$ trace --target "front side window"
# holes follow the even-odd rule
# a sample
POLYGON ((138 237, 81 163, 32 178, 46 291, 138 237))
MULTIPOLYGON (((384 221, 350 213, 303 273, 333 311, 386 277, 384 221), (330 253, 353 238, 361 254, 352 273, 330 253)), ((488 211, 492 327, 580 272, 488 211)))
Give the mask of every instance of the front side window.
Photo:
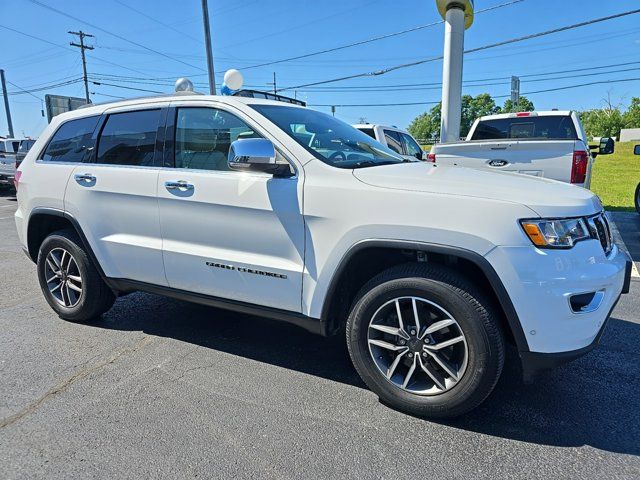
POLYGON ((359 130, 329 115, 305 108, 288 106, 256 104, 248 104, 254 109, 273 123, 316 158, 332 166, 340 168, 359 168, 404 162, 403 158, 359 130))
POLYGON ((97 163, 134 166, 153 166, 156 137, 160 119, 161 109, 153 109, 119 113, 109 115, 99 138, 98 145, 97 163))
POLYGON ((417 143, 410 135, 404 133, 401 134, 403 142, 407 155, 410 155, 422 159, 422 155, 423 151, 421 147, 417 143))
POLYGON ((384 130, 384 134, 387 145, 390 149, 397 153, 401 155, 403 154, 402 141, 398 132, 388 130, 384 130))
POLYGON ((205 170, 228 171, 228 154, 231 143, 239 139, 258 138, 262 137, 243 121, 237 117, 227 112, 212 108, 189 107, 177 109, 175 137, 175 167, 205 170))
POLYGON ((86 160, 91 148, 93 147, 93 141, 92 137, 100 116, 92 116, 65 122, 56 132, 50 141, 42 155, 41 159, 45 161, 60 162, 82 162, 86 160))

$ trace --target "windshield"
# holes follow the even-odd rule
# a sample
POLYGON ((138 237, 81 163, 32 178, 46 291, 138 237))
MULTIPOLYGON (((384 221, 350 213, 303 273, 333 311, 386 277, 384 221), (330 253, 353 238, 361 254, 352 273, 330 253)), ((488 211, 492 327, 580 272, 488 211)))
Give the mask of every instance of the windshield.
POLYGON ((360 168, 405 162, 403 158, 362 132, 343 122, 329 115, 305 108, 271 105, 254 104, 250 106, 279 127, 294 140, 317 158, 327 164, 340 168, 360 168))

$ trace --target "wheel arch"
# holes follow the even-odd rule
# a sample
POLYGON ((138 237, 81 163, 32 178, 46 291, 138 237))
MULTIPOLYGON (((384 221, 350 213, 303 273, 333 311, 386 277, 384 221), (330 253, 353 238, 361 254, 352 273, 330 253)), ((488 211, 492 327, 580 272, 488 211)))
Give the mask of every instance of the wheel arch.
POLYGON ((47 236, 56 231, 64 229, 70 229, 75 231, 82 243, 83 248, 104 280, 108 280, 97 259, 81 227, 76 219, 68 213, 58 209, 43 207, 37 207, 32 210, 29 216, 27 228, 27 243, 28 255, 34 263, 37 262, 38 254, 40 247, 47 236))
MULTIPOLYGON (((402 258, 404 262, 413 261, 431 261, 426 259, 432 257, 438 263, 456 262, 460 260, 473 269, 475 275, 481 275, 490 295, 495 299, 496 306, 501 309, 504 317, 504 327, 508 329, 505 333, 510 336, 519 351, 530 351, 515 308, 508 293, 496 271, 485 257, 473 251, 458 247, 420 242, 390 240, 386 239, 370 239, 358 242, 345 253, 332 277, 322 306, 321 315, 322 324, 326 335, 332 335, 343 327, 346 312, 351 306, 353 296, 344 293, 351 274, 362 265, 362 257, 376 258, 377 263, 382 258, 388 258, 389 266, 383 260, 376 274, 392 265, 397 265, 402 258)), ((373 277, 371 274, 365 281, 373 277)))

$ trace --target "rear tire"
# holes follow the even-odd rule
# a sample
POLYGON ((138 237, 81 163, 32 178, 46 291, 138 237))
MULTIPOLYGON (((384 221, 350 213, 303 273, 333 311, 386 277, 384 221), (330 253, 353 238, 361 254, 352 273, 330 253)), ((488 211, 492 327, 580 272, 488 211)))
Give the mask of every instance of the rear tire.
POLYGON ((639 183, 636 188, 635 193, 635 206, 636 210, 640 215, 640 183, 639 183))
POLYGON ((37 268, 39 282, 45 298, 53 310, 63 319, 76 322, 85 322, 97 317, 111 308, 115 300, 114 294, 105 283, 91 260, 85 251, 82 242, 74 230, 62 230, 50 234, 43 242, 38 253, 37 268))
POLYGON ((382 402, 398 410, 421 417, 442 418, 458 416, 476 407, 485 400, 497 383, 504 363, 504 338, 498 321, 487 299, 467 278, 444 266, 415 263, 398 266, 382 272, 363 287, 348 318, 346 333, 349 352, 354 365, 363 380, 382 402))

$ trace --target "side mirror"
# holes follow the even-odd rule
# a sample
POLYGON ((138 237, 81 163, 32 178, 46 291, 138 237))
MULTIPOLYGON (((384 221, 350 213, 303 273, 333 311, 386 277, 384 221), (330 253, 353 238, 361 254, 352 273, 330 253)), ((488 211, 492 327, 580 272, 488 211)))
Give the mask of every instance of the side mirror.
POLYGON ((270 140, 262 138, 251 138, 249 139, 240 139, 233 142, 230 147, 228 157, 228 165, 231 170, 242 171, 254 171, 268 173, 277 176, 292 176, 290 165, 276 163, 276 153, 274 145, 270 140))
POLYGON ((640 155, 640 145, 636 145, 634 148, 634 155, 640 155))
POLYGON ((601 138, 600 142, 599 151, 598 150, 599 155, 603 155, 614 154, 615 144, 613 139, 608 137, 603 137, 605 138, 601 138))

